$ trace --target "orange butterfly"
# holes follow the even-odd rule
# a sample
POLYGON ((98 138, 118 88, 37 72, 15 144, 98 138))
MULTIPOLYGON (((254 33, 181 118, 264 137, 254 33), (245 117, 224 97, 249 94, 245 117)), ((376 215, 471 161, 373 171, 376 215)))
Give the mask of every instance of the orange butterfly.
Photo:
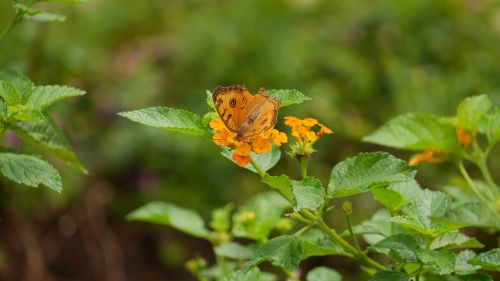
POLYGON ((221 119, 228 130, 237 133, 236 140, 243 140, 259 134, 272 128, 277 122, 277 115, 280 104, 280 100, 269 96, 266 90, 261 88, 256 95, 251 95, 244 85, 233 85, 235 86, 222 87, 220 86, 215 89, 212 96, 215 107, 221 119))

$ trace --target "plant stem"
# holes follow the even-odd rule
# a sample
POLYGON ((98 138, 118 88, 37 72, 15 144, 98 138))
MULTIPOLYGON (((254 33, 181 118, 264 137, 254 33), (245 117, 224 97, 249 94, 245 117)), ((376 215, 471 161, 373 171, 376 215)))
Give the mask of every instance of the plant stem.
POLYGON ((352 229, 352 218, 351 214, 346 214, 345 217, 347 226, 350 233, 351 239, 352 239, 355 246, 360 254, 362 254, 362 251, 359 244, 355 234, 354 233, 352 229))
POLYGON ((307 171, 308 159, 308 155, 304 156, 300 156, 299 158, 299 162, 301 173, 302 178, 306 178, 307 176, 307 171))
MULTIPOLYGON (((307 219, 309 224, 315 225, 321 229, 324 233, 328 235, 331 240, 336 243, 341 245, 345 250, 351 254, 357 259, 361 261, 365 264, 379 271, 387 270, 387 268, 369 257, 363 252, 354 247, 345 240, 334 230, 327 225, 324 221, 322 217, 315 214, 308 210, 304 209, 299 212, 306 219, 307 219)), ((266 174, 253 159, 250 159, 250 162, 262 179, 266 174)), ((281 195, 286 199, 287 197, 280 192, 281 195)), ((291 280, 297 280, 296 278, 291 280)))
POLYGON ((476 194, 477 198, 491 210, 493 214, 495 214, 500 220, 500 215, 497 211, 495 207, 491 205, 491 204, 481 193, 477 188, 475 184, 471 178, 470 177, 461 160, 457 162, 457 165, 463 177, 465 178, 469 185, 472 191, 476 194))
POLYGON ((498 187, 493 180, 486 163, 486 160, 487 159, 483 158, 476 162, 475 163, 479 168, 489 187, 494 195, 497 202, 500 201, 500 193, 498 187))
POLYGON ((309 211, 307 210, 302 210, 301 212, 305 217, 309 219, 322 230, 327 234, 332 241, 339 244, 346 250, 356 258, 360 260, 367 265, 379 271, 387 270, 386 267, 380 264, 366 255, 365 253, 361 252, 357 249, 351 245, 338 234, 331 228, 327 225, 321 217, 318 217, 309 211))
POLYGON ((250 157, 250 162, 251 164, 257 172, 262 179, 265 176, 266 172, 262 170, 260 166, 250 157))

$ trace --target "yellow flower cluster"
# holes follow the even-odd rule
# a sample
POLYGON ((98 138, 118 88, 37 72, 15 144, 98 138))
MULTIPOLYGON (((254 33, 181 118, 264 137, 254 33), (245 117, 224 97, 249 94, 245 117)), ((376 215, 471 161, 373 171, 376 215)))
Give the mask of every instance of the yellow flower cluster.
POLYGON ((250 138, 241 140, 237 140, 237 134, 228 130, 223 122, 218 118, 210 120, 210 128, 216 131, 216 132, 213 136, 214 143, 220 146, 225 146, 233 149, 232 159, 240 166, 245 167, 250 161, 250 153, 252 151, 258 154, 266 152, 272 149, 272 144, 279 146, 288 141, 286 134, 277 130, 272 128, 250 138))
POLYGON ((296 144, 291 147, 292 149, 291 153, 296 156, 301 157, 309 155, 315 151, 312 146, 315 142, 325 134, 333 134, 332 130, 320 123, 316 119, 310 118, 301 119, 291 116, 287 116, 285 119, 285 124, 290 127, 291 127, 292 131, 291 133, 295 140, 296 140, 296 144), (313 128, 319 128, 319 130, 314 131, 313 128))

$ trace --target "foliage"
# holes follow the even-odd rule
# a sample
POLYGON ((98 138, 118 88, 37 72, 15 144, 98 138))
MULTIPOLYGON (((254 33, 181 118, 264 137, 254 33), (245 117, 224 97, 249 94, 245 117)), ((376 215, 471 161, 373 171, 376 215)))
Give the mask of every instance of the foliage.
MULTIPOLYGON (((370 280, 407 280, 421 277, 427 280, 475 280, 474 278, 489 280, 487 275, 476 274, 479 269, 498 271, 499 257, 497 248, 477 255, 470 248, 483 248, 483 243, 458 231, 466 225, 498 229, 498 207, 492 202, 452 200, 446 193, 421 188, 414 179, 416 172, 407 162, 383 152, 362 153, 344 160, 333 167, 327 190, 318 178, 307 176, 307 161, 315 150, 309 149, 306 155, 289 154, 297 159, 302 172, 302 179, 294 180, 287 175, 275 176, 268 173, 280 158, 281 154, 271 157, 261 156, 281 151, 275 146, 272 150, 259 154, 252 154, 247 168, 260 176, 262 182, 275 191, 258 194, 239 207, 233 215, 230 205, 214 211, 210 230, 206 230, 200 216, 191 211, 165 203, 150 203, 129 214, 129 219, 165 224, 184 232, 211 241, 218 259, 210 272, 217 271, 221 280, 264 280, 258 267, 260 263, 267 261, 283 270, 290 280, 299 280, 296 270, 301 261, 311 256, 340 255, 358 259, 371 275, 370 280), (323 213, 331 208, 332 199, 350 197, 368 191, 386 207, 360 225, 352 225, 351 216, 353 205, 345 200, 342 210, 348 229, 340 234, 324 221, 323 213), (385 255, 391 260, 392 265, 385 265, 367 256, 369 252, 385 255), (361 234, 369 245, 364 251, 356 239, 361 234), (238 236, 253 240, 245 245, 232 241, 238 236), (226 260, 238 262, 237 270, 231 273, 226 260), (182 222, 189 213, 190 226, 174 222, 182 222), (342 237, 346 235, 351 236, 352 244, 342 237), (492 215, 479 218, 482 211, 492 215), (273 229, 279 234, 273 236, 273 229)), ((493 146, 497 128, 496 112, 489 112, 491 105, 486 96, 465 99, 458 107, 457 116, 449 118, 435 115, 409 114, 396 118, 364 140, 374 143, 415 150, 436 149, 441 157, 460 163, 464 158, 478 164, 488 155, 477 144, 475 131, 490 133, 488 148, 493 146), (476 129, 481 123, 483 130, 476 129)), ((176 109, 164 108, 151 123, 149 115, 119 113, 136 122, 152 126, 160 124, 175 124, 173 131, 191 134, 193 126, 192 119, 201 120, 196 114, 176 109)), ((307 273, 307 280, 341 280, 341 276, 332 269, 321 267, 307 273)), ((291 126, 294 137, 299 134, 297 124, 303 122, 303 131, 317 123, 314 119, 287 117, 285 123, 291 126)), ((212 279, 206 268, 189 267, 200 280, 212 279)), ((195 128, 200 135, 213 134, 197 120, 195 128)), ((221 149, 223 156, 237 164, 228 153, 231 143, 221 149)), ((494 196, 499 190, 491 180, 489 188, 494 196)), ((429 159, 420 157, 417 164, 429 159)), ((307 100, 301 97, 295 103, 307 100)), ((467 173, 462 174, 471 183, 467 173)), ((141 111, 157 110, 153 108, 141 111)))

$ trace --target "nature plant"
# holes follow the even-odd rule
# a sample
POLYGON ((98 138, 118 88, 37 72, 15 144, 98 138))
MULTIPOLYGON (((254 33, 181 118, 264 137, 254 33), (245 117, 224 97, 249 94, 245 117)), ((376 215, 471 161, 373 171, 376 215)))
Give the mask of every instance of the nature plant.
POLYGON ((52 2, 57 3, 85 3, 87 0, 24 0, 26 1, 18 0, 0 0, 0 40, 15 26, 24 20, 30 20, 40 22, 64 21, 65 17, 62 15, 51 13, 39 8, 39 3, 48 3, 52 2))
MULTIPOLYGON (((308 160, 315 151, 314 143, 333 131, 313 118, 285 117, 284 124, 291 128, 291 133, 287 135, 272 128, 249 139, 241 139, 226 127, 215 111, 211 93, 207 91, 207 103, 211 111, 202 116, 185 110, 165 107, 155 107, 119 113, 123 117, 142 124, 209 139, 221 147, 221 155, 257 175, 270 190, 256 195, 237 208, 231 203, 213 211, 208 228, 203 218, 193 210, 162 201, 150 202, 130 213, 127 219, 167 225, 185 233, 208 241, 212 244, 216 258, 216 264, 210 266, 205 258, 197 257, 187 262, 186 267, 200 280, 278 280, 276 273, 262 272, 258 266, 266 261, 280 269, 289 280, 326 281, 342 280, 342 276, 334 269, 321 266, 302 274, 298 268, 301 261, 313 256, 339 255, 358 260, 370 281, 430 280, 435 281, 480 281, 494 279, 481 271, 500 271, 500 249, 494 249, 478 254, 472 250, 485 247, 480 241, 461 232, 462 227, 474 225, 497 231, 500 221, 493 211, 496 186, 489 175, 485 185, 463 174, 478 198, 473 200, 464 190, 452 199, 444 192, 421 188, 415 179, 416 172, 407 162, 384 152, 361 153, 334 165, 326 185, 319 179, 308 175, 308 160), (384 206, 360 224, 353 225, 351 215, 355 206, 346 198, 368 192, 384 206), (273 175, 268 172, 280 160, 284 143, 288 144, 287 153, 296 160, 301 171, 301 178, 293 179, 286 175, 273 175), (325 220, 324 216, 329 211, 345 221, 346 229, 333 229, 325 220), (332 206, 332 199, 345 198, 341 209, 332 206), (368 246, 363 248, 358 240, 361 236, 368 246)), ((430 115, 412 114, 398 118, 365 139, 369 141, 397 147, 427 150, 410 160, 411 165, 426 161, 453 159, 461 168, 460 159, 468 159, 482 166, 486 155, 500 136, 500 110, 489 111, 489 106, 481 105, 487 98, 482 96, 466 99, 459 107, 457 117, 449 118, 430 115), (486 134, 489 142, 486 150, 482 150, 476 140, 476 131, 486 134)), ((268 95, 280 99, 282 107, 300 103, 311 99, 296 90, 270 90, 268 95)))
MULTIPOLYGON (((85 95, 84 91, 67 86, 53 85, 36 85, 27 77, 16 71, 8 69, 0 71, 0 131, 4 133, 9 130, 15 133, 20 139, 60 158, 69 165, 86 174, 87 171, 78 159, 60 128, 44 110, 54 103, 67 98, 85 95)), ((61 192, 62 184, 59 172, 49 163, 38 156, 9 148, 0 147, 0 169, 3 175, 9 179, 18 183, 33 187, 37 187, 42 184, 57 192, 61 192)), ((31 1, 9 0, 0 0, 0 41, 17 24, 25 19, 35 20, 41 22, 65 20, 63 16, 50 13, 31 7, 37 3, 46 2, 80 3, 84 1, 66 0, 31 1)))

